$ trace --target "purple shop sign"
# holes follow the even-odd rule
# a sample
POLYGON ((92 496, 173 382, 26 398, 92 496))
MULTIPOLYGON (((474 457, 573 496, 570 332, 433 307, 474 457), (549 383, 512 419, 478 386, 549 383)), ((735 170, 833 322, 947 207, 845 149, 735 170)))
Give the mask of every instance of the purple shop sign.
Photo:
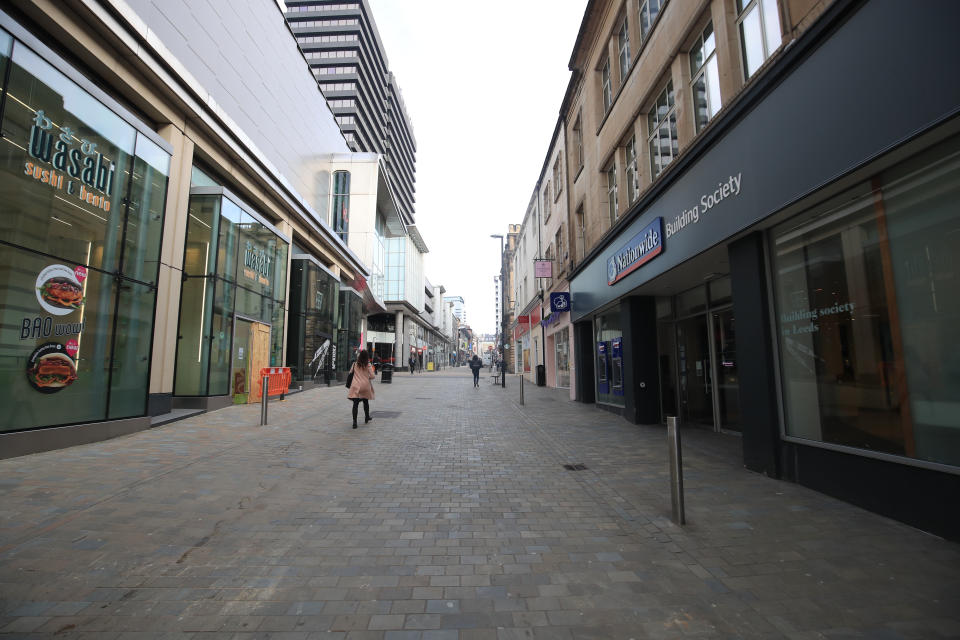
POLYGON ((552 278, 552 260, 534 260, 535 276, 537 278, 552 278))

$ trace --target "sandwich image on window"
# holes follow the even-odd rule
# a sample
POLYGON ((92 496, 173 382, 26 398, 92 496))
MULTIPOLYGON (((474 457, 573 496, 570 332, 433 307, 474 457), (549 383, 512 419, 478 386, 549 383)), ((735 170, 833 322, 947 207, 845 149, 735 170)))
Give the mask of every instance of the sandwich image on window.
POLYGON ((63 309, 79 309, 83 301, 83 293, 80 286, 66 278, 60 277, 54 277, 44 282, 39 288, 39 292, 43 301, 55 307, 63 309))
POLYGON ((64 353, 54 352, 41 355, 32 360, 33 364, 27 370, 27 378, 31 385, 38 390, 46 392, 55 392, 70 385, 78 378, 74 361, 64 353))

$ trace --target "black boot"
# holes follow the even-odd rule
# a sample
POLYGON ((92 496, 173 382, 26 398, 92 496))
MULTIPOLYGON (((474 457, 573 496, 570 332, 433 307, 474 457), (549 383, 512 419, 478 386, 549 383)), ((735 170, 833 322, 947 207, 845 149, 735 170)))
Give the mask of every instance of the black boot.
POLYGON ((352 425, 353 430, 358 428, 358 426, 355 420, 352 425))
POLYGON ((365 424, 370 422, 372 420, 372 416, 371 418, 368 414, 368 416, 365 416, 365 424))

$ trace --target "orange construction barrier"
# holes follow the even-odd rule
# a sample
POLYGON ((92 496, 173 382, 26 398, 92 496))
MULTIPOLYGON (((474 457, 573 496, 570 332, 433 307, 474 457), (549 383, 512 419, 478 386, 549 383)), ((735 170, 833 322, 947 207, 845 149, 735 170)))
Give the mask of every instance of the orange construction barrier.
POLYGON ((260 369, 260 374, 256 382, 251 390, 255 398, 261 399, 262 380, 264 376, 268 376, 268 397, 280 395, 282 401, 289 389, 291 378, 291 372, 289 367, 266 367, 260 369))

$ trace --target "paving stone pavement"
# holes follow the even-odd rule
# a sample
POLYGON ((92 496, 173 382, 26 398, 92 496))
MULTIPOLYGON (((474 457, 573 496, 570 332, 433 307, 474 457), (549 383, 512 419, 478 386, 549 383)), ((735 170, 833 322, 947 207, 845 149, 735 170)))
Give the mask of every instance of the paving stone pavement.
POLYGON ((397 374, 392 385, 377 384, 373 421, 353 431, 343 387, 313 389, 270 404, 270 426, 259 427, 259 406, 230 407, 110 441, 0 461, 0 633, 4 638, 457 640, 682 638, 899 639, 960 638, 960 546, 789 483, 774 480, 743 470, 736 436, 684 431, 687 527, 671 524, 664 428, 634 426, 595 407, 568 402, 566 392, 525 386, 525 406, 518 405, 518 379, 510 377, 506 391, 486 381, 474 390, 467 368, 415 375, 397 374), (586 470, 568 471, 563 464, 584 464, 586 470))

